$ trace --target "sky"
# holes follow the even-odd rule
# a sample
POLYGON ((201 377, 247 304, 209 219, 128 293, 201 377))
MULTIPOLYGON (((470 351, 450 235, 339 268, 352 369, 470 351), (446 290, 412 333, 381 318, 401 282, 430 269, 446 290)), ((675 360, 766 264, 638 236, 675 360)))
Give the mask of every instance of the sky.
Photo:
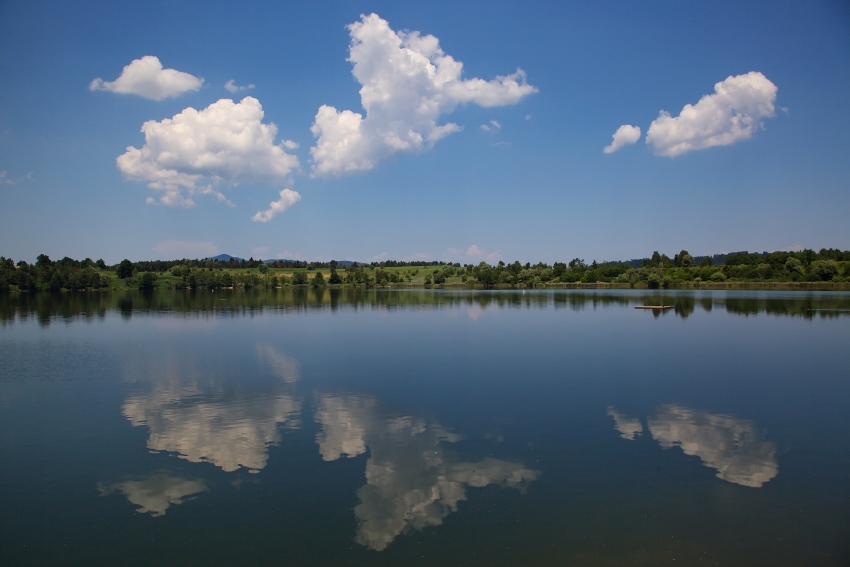
POLYGON ((0 15, 0 255, 32 262, 38 254, 107 261, 194 258, 224 253, 247 258, 319 260, 440 260, 469 263, 627 260, 686 249, 692 254, 850 247, 850 5, 843 1, 659 2, 352 2, 32 2, 1 0, 0 15))

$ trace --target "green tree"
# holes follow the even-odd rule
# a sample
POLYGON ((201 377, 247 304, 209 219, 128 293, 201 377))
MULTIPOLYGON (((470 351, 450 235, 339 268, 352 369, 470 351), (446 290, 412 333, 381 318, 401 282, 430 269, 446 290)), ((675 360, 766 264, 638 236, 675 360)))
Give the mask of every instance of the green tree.
POLYGON ((128 259, 124 259, 118 266, 116 270, 116 274, 119 278, 126 279, 132 276, 133 269, 133 265, 128 259))
POLYGON ((801 274, 803 273, 802 262, 798 259, 790 255, 787 259, 784 265, 785 270, 790 274, 798 273, 801 274))
POLYGON ((810 266, 810 273, 814 275, 823 281, 829 281, 838 275, 838 267, 835 261, 829 260, 820 260, 818 261, 814 261, 810 266))
POLYGON ((269 269, 269 267, 264 263, 260 263, 259 268, 258 268, 260 273, 264 275, 268 273, 269 269))
POLYGON ((338 274, 335 268, 336 261, 332 261, 332 263, 335 266, 331 268, 330 275, 328 283, 331 285, 338 285, 342 283, 342 278, 338 274))
POLYGON ((325 285, 324 277, 321 271, 317 271, 311 282, 312 287, 317 288, 325 285))
POLYGON ((139 278, 139 290, 149 290, 154 288, 154 278, 152 272, 143 272, 139 278))
POLYGON ((302 270, 298 270, 293 273, 292 278, 292 285, 303 285, 307 283, 307 277, 306 272, 302 270))

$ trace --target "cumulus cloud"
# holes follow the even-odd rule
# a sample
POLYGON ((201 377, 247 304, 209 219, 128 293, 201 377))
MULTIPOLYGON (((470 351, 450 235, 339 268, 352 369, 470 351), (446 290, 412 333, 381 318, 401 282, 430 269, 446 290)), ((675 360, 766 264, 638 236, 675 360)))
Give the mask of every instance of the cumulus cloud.
POLYGON ((283 148, 292 144, 285 141, 278 145, 273 143, 278 131, 275 123, 263 123, 264 112, 259 101, 252 97, 246 97, 237 104, 229 99, 222 99, 199 111, 190 107, 170 118, 145 122, 141 129, 145 137, 143 148, 128 147, 126 152, 116 159, 117 166, 127 180, 148 181, 148 187, 160 193, 160 202, 165 205, 190 207, 195 204, 191 197, 196 194, 212 194, 220 201, 228 201, 215 187, 222 183, 232 185, 247 183, 276 184, 283 181, 299 163, 297 157, 286 153, 283 148))
POLYGON ((657 155, 672 157, 683 154, 689 151, 734 144, 740 141, 749 139, 758 128, 762 127, 762 119, 774 116, 777 87, 760 72, 752 72, 732 77, 715 84, 715 93, 703 96, 696 105, 687 104, 676 118, 665 111, 649 126, 645 141, 657 155))
POLYGON ((488 81, 477 78, 461 79, 463 64, 443 52, 436 37, 429 35, 423 36, 417 31, 393 31, 387 22, 374 13, 348 26, 351 38, 349 61, 353 64, 352 74, 362 86, 360 90, 361 101, 365 114, 324 105, 319 108, 311 129, 318 142, 311 150, 314 176, 336 176, 370 169, 399 152, 418 152, 429 148, 440 139, 462 128, 455 123, 437 124, 440 117, 453 111, 458 104, 473 103, 486 107, 514 104, 538 89, 528 84, 523 70, 488 81))
POLYGON ((271 220, 276 216, 285 211, 300 200, 302 196, 298 193, 287 188, 280 191, 280 198, 276 201, 271 202, 269 208, 263 211, 259 211, 250 219, 255 222, 267 222, 271 220))
POLYGON ((621 125, 613 135, 613 140, 611 144, 603 149, 603 152, 607 154, 615 152, 622 148, 623 146, 636 143, 640 138, 641 134, 641 130, 638 126, 625 125, 621 125))
POLYGON ((241 92, 255 88, 255 84, 249 84, 245 86, 237 86, 232 78, 225 83, 224 88, 230 92, 233 93, 241 92))
POLYGON ((779 474, 776 459, 776 449, 773 443, 760 440, 757 430, 751 421, 721 414, 713 414, 676 405, 665 405, 659 407, 653 416, 648 418, 648 426, 651 434, 665 450, 679 445, 685 454, 700 457, 704 465, 718 470, 716 476, 726 481, 744 486, 758 488, 779 474))
POLYGON ((152 250, 161 256, 168 259, 189 258, 204 258, 214 256, 218 254, 218 249, 212 242, 204 241, 165 241, 157 244, 152 250))
POLYGON ((107 486, 101 485, 97 486, 102 497, 117 492, 123 493, 131 503, 139 507, 135 512, 142 513, 149 513, 154 517, 162 516, 171 505, 181 505, 191 496, 209 490, 203 480, 189 480, 164 474, 155 474, 142 480, 134 481, 128 481, 107 486))
POLYGON ((12 180, 7 178, 7 171, 4 170, 0 171, 0 184, 3 184, 12 185, 16 183, 12 180))
POLYGON ((114 81, 106 82, 99 78, 94 79, 89 86, 90 91, 103 90, 123 94, 133 94, 157 101, 167 98, 175 97, 187 91, 197 91, 202 85, 205 79, 172 69, 164 69, 159 59, 155 56, 148 55, 133 61, 123 68, 121 75, 114 81))

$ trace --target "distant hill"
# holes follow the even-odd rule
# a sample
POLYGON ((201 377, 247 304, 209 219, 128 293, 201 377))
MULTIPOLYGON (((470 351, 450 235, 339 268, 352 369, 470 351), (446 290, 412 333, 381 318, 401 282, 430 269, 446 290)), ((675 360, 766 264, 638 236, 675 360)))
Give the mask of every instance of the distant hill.
POLYGON ((236 257, 226 254, 219 254, 219 255, 212 257, 205 258, 213 261, 217 260, 221 262, 229 262, 232 258, 239 262, 243 260, 242 258, 236 257))
MULTIPOLYGON (((233 256, 226 254, 220 254, 213 257, 204 258, 204 260, 210 260, 222 262, 228 262, 232 259, 234 259, 238 262, 243 262, 242 258, 233 256)), ((338 260, 337 265, 342 268, 346 268, 354 263, 353 261, 345 260, 338 260)), ((290 263, 298 262, 297 260, 279 259, 262 259, 263 262, 271 262, 275 261, 286 262, 292 262, 290 263)), ((261 260, 259 257, 255 260, 261 260)))

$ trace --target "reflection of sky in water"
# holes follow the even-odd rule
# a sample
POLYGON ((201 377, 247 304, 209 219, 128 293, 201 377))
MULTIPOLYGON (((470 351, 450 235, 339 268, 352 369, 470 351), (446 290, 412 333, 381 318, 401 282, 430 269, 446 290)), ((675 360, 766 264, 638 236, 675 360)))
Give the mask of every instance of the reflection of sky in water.
MULTIPOLYGON (((773 442, 761 441, 752 421, 721 414, 713 414, 676 405, 661 405, 648 420, 648 429, 664 450, 679 446, 687 456, 699 456, 704 465, 716 469, 718 478, 743 486, 759 488, 778 474, 778 465, 775 458, 776 450, 773 442)), ((626 417, 610 406, 606 412, 615 419, 615 428, 623 438, 631 440, 643 430, 639 419, 626 417)))
MULTIPOLYGON (((128 396, 122 407, 122 414, 135 426, 148 426, 149 432, 147 447, 152 450, 178 453, 180 457, 191 462, 209 462, 229 473, 244 466, 254 473, 265 467, 268 459, 268 446, 280 442, 279 423, 288 428, 300 427, 300 403, 289 392, 261 391, 240 388, 233 391, 199 386, 194 378, 196 374, 191 363, 178 357, 166 355, 156 367, 162 373, 149 377, 154 383, 153 392, 128 396)), ((287 383, 294 383, 298 377, 298 365, 295 360, 267 345, 257 346, 257 355, 261 364, 287 383)))
POLYGON ((455 443, 464 438, 426 419, 386 412, 373 397, 356 395, 320 395, 317 400, 316 421, 323 426, 316 439, 323 459, 330 462, 344 456, 353 457, 369 451, 370 456, 366 464, 366 484, 356 491, 361 503, 354 508, 358 525, 355 541, 371 549, 382 551, 399 535, 411 530, 440 525, 448 514, 457 511, 458 502, 466 499, 466 487, 482 487, 493 484, 520 489, 541 474, 518 463, 492 458, 477 462, 461 462, 444 454, 441 442, 455 443))
MULTIPOLYGON (((108 309, 103 318, 74 315, 75 294, 14 294, 7 303, 31 301, 33 317, 0 325, 0 565, 124 564, 129 556, 143 564, 270 565, 285 557, 290 564, 366 565, 370 555, 391 564, 590 564, 847 565, 849 385, 845 378, 848 313, 808 310, 847 306, 850 294, 795 292, 549 292, 363 292, 358 304, 317 300, 310 289, 300 304, 269 307, 277 293, 154 293, 168 303, 125 319, 108 309), (633 306, 664 299, 678 308, 656 319, 633 306), (63 324, 43 324, 49 305, 61 300, 63 324), (783 475, 777 476, 779 446, 783 448, 783 475), (195 306, 208 298, 209 310, 198 315, 195 306), (500 488, 528 485, 530 494, 500 488), (360 394, 322 396, 330 391, 360 394)), ((108 303, 115 293, 80 294, 80 298, 108 303)))
POLYGON ((127 481, 106 486, 102 485, 98 487, 102 497, 116 492, 124 494, 131 503, 139 507, 135 512, 142 513, 149 513, 154 517, 163 516, 170 505, 178 505, 184 503, 191 496, 208 490, 203 480, 190 480, 165 474, 154 474, 142 480, 127 481))
POLYGON ((633 440, 637 436, 641 435, 643 431, 643 427, 639 419, 629 417, 616 411, 614 407, 608 407, 606 413, 615 420, 615 429, 621 433, 621 435, 624 439, 633 440))

